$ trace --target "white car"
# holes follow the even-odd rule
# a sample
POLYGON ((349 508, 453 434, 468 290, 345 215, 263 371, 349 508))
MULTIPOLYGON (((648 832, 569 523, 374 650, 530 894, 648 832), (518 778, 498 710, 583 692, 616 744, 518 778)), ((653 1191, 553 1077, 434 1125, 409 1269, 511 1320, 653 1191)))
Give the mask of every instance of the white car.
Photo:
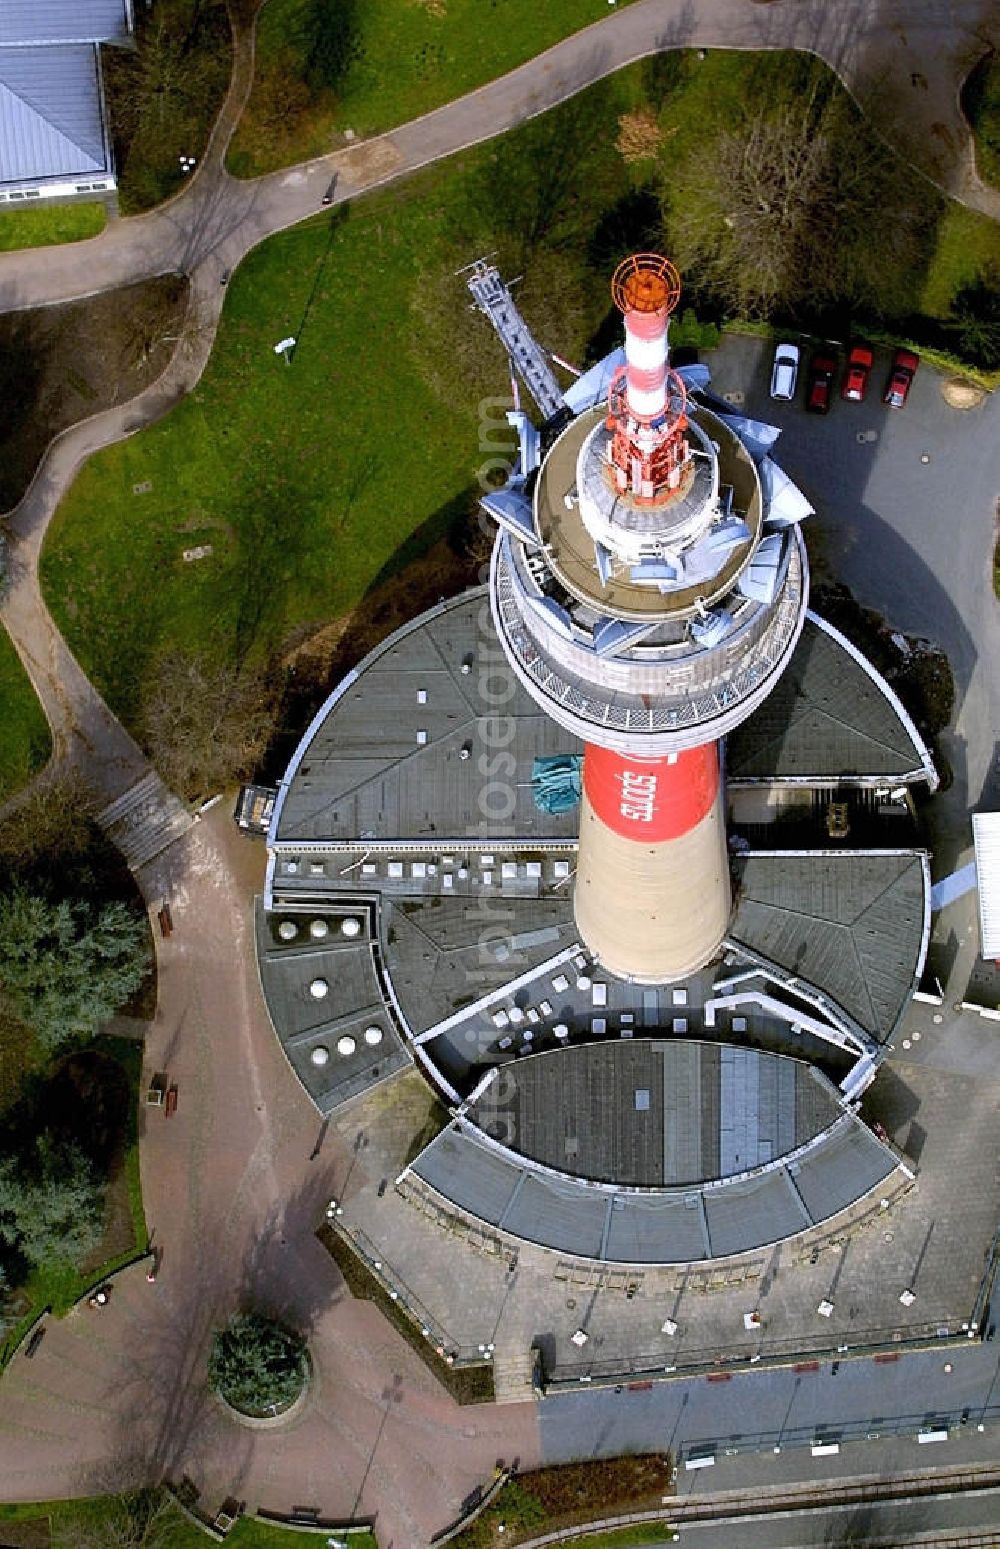
POLYGON ((800 357, 800 351, 798 345, 782 342, 776 348, 772 373, 770 394, 772 399, 788 401, 792 400, 795 394, 800 357))

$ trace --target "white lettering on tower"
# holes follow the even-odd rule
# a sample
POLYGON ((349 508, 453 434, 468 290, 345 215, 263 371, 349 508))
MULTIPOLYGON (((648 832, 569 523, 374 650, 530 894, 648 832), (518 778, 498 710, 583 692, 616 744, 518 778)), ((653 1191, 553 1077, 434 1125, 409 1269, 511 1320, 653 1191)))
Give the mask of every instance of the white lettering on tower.
POLYGON ((634 821, 648 823, 653 822, 657 784, 657 777, 655 773, 643 774, 625 770, 619 777, 622 787, 620 813, 624 818, 634 821))

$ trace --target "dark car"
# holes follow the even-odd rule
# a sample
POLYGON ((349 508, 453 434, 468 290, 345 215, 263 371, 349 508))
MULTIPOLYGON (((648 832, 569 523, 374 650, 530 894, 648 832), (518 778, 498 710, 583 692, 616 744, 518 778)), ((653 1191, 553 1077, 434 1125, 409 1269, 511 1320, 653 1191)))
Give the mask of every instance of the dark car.
POLYGON ((823 354, 815 354, 812 359, 809 370, 806 398, 806 408, 809 412, 825 414, 829 411, 832 387, 837 368, 835 360, 830 356, 823 354))
POLYGON ((911 351, 901 348, 896 351, 890 376, 882 399, 886 405, 899 408, 905 405, 911 384, 919 365, 919 357, 911 351))
POLYGON ((862 402, 865 397, 873 361, 873 353, 870 347, 861 342, 852 346, 847 363, 847 367, 841 389, 841 395, 844 400, 862 402))

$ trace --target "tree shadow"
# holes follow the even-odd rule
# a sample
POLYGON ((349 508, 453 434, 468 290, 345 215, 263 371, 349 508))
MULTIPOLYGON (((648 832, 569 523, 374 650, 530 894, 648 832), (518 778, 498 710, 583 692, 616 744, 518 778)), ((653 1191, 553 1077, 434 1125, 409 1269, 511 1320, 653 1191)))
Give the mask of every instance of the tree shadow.
MULTIPOLYGON (((212 1334, 237 1311, 258 1310, 298 1330, 308 1341, 320 1317, 345 1294, 321 1249, 311 1254, 314 1228, 333 1187, 333 1168, 323 1166, 268 1213, 236 1267, 227 1260, 222 1230, 214 1248, 194 1261, 194 1270, 181 1282, 161 1273, 156 1295, 132 1315, 140 1336, 131 1342, 138 1351, 127 1374, 116 1378, 113 1399, 118 1425, 115 1454, 138 1479, 177 1482, 186 1476, 198 1487, 204 1482, 208 1443, 225 1421, 208 1383, 207 1366, 212 1334)), ((255 1438, 232 1423, 226 1430, 227 1490, 238 1497, 249 1470, 255 1438)))

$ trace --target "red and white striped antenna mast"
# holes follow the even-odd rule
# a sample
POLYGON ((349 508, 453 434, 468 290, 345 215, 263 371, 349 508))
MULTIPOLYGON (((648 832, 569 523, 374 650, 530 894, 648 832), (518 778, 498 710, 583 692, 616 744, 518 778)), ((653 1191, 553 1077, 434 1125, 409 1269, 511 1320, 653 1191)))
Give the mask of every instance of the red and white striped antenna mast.
POLYGON ((624 316, 626 364, 615 373, 609 392, 609 427, 613 432, 610 455, 616 488, 640 502, 667 503, 685 484, 691 457, 687 437, 686 393, 681 377, 668 366, 667 323, 682 293, 679 273, 670 260, 654 253, 633 254, 618 266, 611 283, 612 297, 624 316))

